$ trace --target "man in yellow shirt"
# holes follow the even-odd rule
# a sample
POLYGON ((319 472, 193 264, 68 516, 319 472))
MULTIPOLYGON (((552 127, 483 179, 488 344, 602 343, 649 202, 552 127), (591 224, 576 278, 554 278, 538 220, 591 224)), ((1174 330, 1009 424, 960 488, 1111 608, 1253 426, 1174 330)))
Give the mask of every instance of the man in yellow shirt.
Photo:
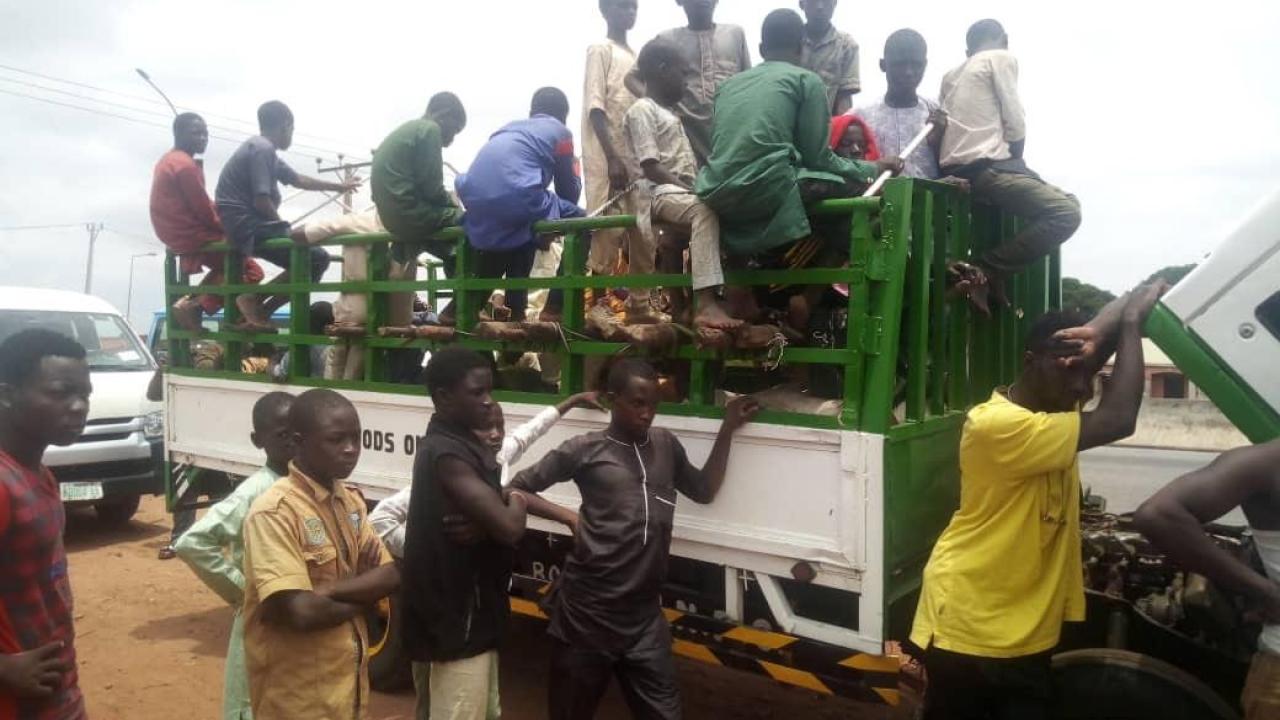
POLYGON ((1119 440, 1133 433, 1143 389, 1142 326, 1163 289, 1153 285, 1116 300, 1083 327, 1070 314, 1050 313, 1037 320, 1029 333, 1021 373, 1015 382, 969 412, 960 440, 961 504, 935 546, 924 572, 921 595, 910 640, 921 649, 928 679, 924 720, 1010 719, 1031 720, 1048 717, 1053 695, 1049 655, 1058 642, 1063 621, 1083 621, 1085 613, 1080 537, 1080 491, 1077 452, 1119 440), (1114 351, 1117 357, 1114 373, 1095 411, 1079 411, 1092 395, 1094 376, 1114 351))
POLYGON ((354 469, 360 454, 361 428, 355 407, 332 389, 312 389, 296 397, 288 417, 298 451, 288 473, 255 501, 244 524, 245 648, 254 720, 296 720, 303 718, 334 720, 364 720, 368 703, 367 634, 364 609, 399 588, 399 571, 366 518, 366 507, 360 496, 341 483, 354 469))

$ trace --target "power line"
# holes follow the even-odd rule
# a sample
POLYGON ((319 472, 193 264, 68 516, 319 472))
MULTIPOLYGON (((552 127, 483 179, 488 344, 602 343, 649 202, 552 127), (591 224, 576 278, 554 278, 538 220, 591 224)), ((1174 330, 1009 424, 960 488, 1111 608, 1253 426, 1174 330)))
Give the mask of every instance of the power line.
POLYGON ((84 227, 85 223, 64 223, 60 224, 37 225, 17 226, 10 226, 0 227, 0 232, 17 231, 42 230, 48 229, 79 228, 84 227))
MULTIPOLYGON (((144 119, 112 112, 96 108, 87 107, 29 94, 12 91, 0 88, 0 94, 4 94, 73 109, 153 127, 165 129, 171 129, 168 124, 154 122, 144 119)), ((232 138, 210 133, 210 138, 216 139, 237 145, 243 142, 244 138, 232 138)), ((322 156, 307 152, 291 150, 286 151, 317 160, 324 160, 322 156)))
MULTIPOLYGON (((30 76, 130 99, 157 105, 163 104, 155 98, 112 90, 89 84, 37 72, 0 63, 0 69, 11 71, 30 76)), ((256 134, 256 122, 249 121, 238 118, 212 113, 200 112, 203 115, 250 126, 254 130, 249 134, 256 134)), ((295 133, 296 135, 329 142, 337 143, 344 146, 359 147, 359 143, 350 143, 344 140, 307 133, 295 133)), ((187 111, 197 111, 192 108, 184 106, 178 106, 187 111)), ((325 148, 314 148, 327 151, 325 148)), ((241 130, 239 132, 250 132, 241 130)))
MULTIPOLYGON (((93 97, 53 87, 7 78, 0 76, 0 81, 11 83, 48 92, 56 93, 85 101, 167 119, 171 117, 169 113, 142 108, 93 97)), ((337 155, 346 155, 350 153, 302 143, 295 143, 293 147, 306 148, 323 153, 337 155)), ((240 133, 247 137, 254 135, 241 129, 210 124, 209 128, 234 133, 240 133)), ((25 95, 32 99, 44 99, 34 95, 25 95)))
POLYGON ((153 248, 157 246, 163 246, 163 243, 157 238, 153 237, 149 237, 128 231, 124 231, 112 226, 106 226, 106 231, 125 238, 146 243, 153 248))

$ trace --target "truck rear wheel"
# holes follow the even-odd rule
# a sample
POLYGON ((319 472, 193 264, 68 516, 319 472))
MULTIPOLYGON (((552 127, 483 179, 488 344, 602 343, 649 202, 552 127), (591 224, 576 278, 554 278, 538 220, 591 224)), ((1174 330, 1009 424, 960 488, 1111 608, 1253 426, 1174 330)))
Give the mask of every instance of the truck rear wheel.
POLYGON ((120 527, 128 524, 139 508, 141 496, 137 495, 113 498, 97 502, 94 506, 95 512, 100 522, 113 527, 120 527))
POLYGON ((399 594, 397 593, 380 602, 366 613, 369 641, 368 658, 370 685, 375 691, 392 692, 407 688, 412 685, 411 663, 401 644, 401 606, 399 594))
POLYGON ((1091 648, 1062 653, 1053 657, 1053 672, 1057 697, 1055 720, 1146 720, 1152 718, 1163 720, 1238 720, 1239 716, 1231 706, 1205 684, 1186 672, 1170 664, 1146 655, 1118 649, 1091 648))

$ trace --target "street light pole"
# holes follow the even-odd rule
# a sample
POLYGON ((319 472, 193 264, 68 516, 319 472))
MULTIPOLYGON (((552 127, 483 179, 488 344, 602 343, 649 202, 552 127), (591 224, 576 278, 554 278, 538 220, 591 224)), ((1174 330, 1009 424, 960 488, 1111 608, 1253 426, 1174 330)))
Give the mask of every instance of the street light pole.
POLYGON ((142 257, 153 257, 159 254, 155 252, 146 252, 132 255, 130 259, 130 268, 127 295, 126 311, 125 318, 131 321, 131 308, 133 284, 134 272, 134 264, 137 258, 142 257))
POLYGON ((97 238, 104 228, 103 223, 87 223, 85 227, 89 235, 88 253, 86 270, 85 275, 85 294, 91 294, 93 264, 95 247, 97 238))

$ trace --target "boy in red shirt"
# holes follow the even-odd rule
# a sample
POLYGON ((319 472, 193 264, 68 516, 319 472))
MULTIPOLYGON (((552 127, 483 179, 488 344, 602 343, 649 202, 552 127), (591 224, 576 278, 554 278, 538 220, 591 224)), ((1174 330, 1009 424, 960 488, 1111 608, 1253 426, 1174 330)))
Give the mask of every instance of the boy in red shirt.
MULTIPOLYGON (((209 136, 205 121, 196 113, 182 113, 173 122, 174 147, 163 156, 155 166, 150 204, 152 224, 157 236, 173 253, 194 253, 207 244, 224 240, 224 231, 213 204, 207 194, 202 166, 194 157, 203 154, 207 147, 209 136)), ((210 315, 216 314, 224 304, 221 296, 206 294, 194 298, 186 296, 173 305, 173 318, 184 330, 197 331, 201 329, 201 311, 210 315)), ((226 253, 207 252, 183 255, 180 260, 181 271, 188 273, 198 273, 209 270, 201 285, 215 285, 223 282, 226 253)), ((245 257, 242 271, 242 282, 256 284, 265 276, 255 259, 245 257)))
POLYGON ((84 720, 86 714, 76 672, 71 594, 63 536, 65 516, 57 481, 41 461, 48 445, 70 445, 82 434, 87 418, 91 385, 85 350, 75 341, 46 329, 29 329, 14 334, 0 344, 0 548, 0 577, 5 578, 0 590, 0 717, 34 720, 84 720))

